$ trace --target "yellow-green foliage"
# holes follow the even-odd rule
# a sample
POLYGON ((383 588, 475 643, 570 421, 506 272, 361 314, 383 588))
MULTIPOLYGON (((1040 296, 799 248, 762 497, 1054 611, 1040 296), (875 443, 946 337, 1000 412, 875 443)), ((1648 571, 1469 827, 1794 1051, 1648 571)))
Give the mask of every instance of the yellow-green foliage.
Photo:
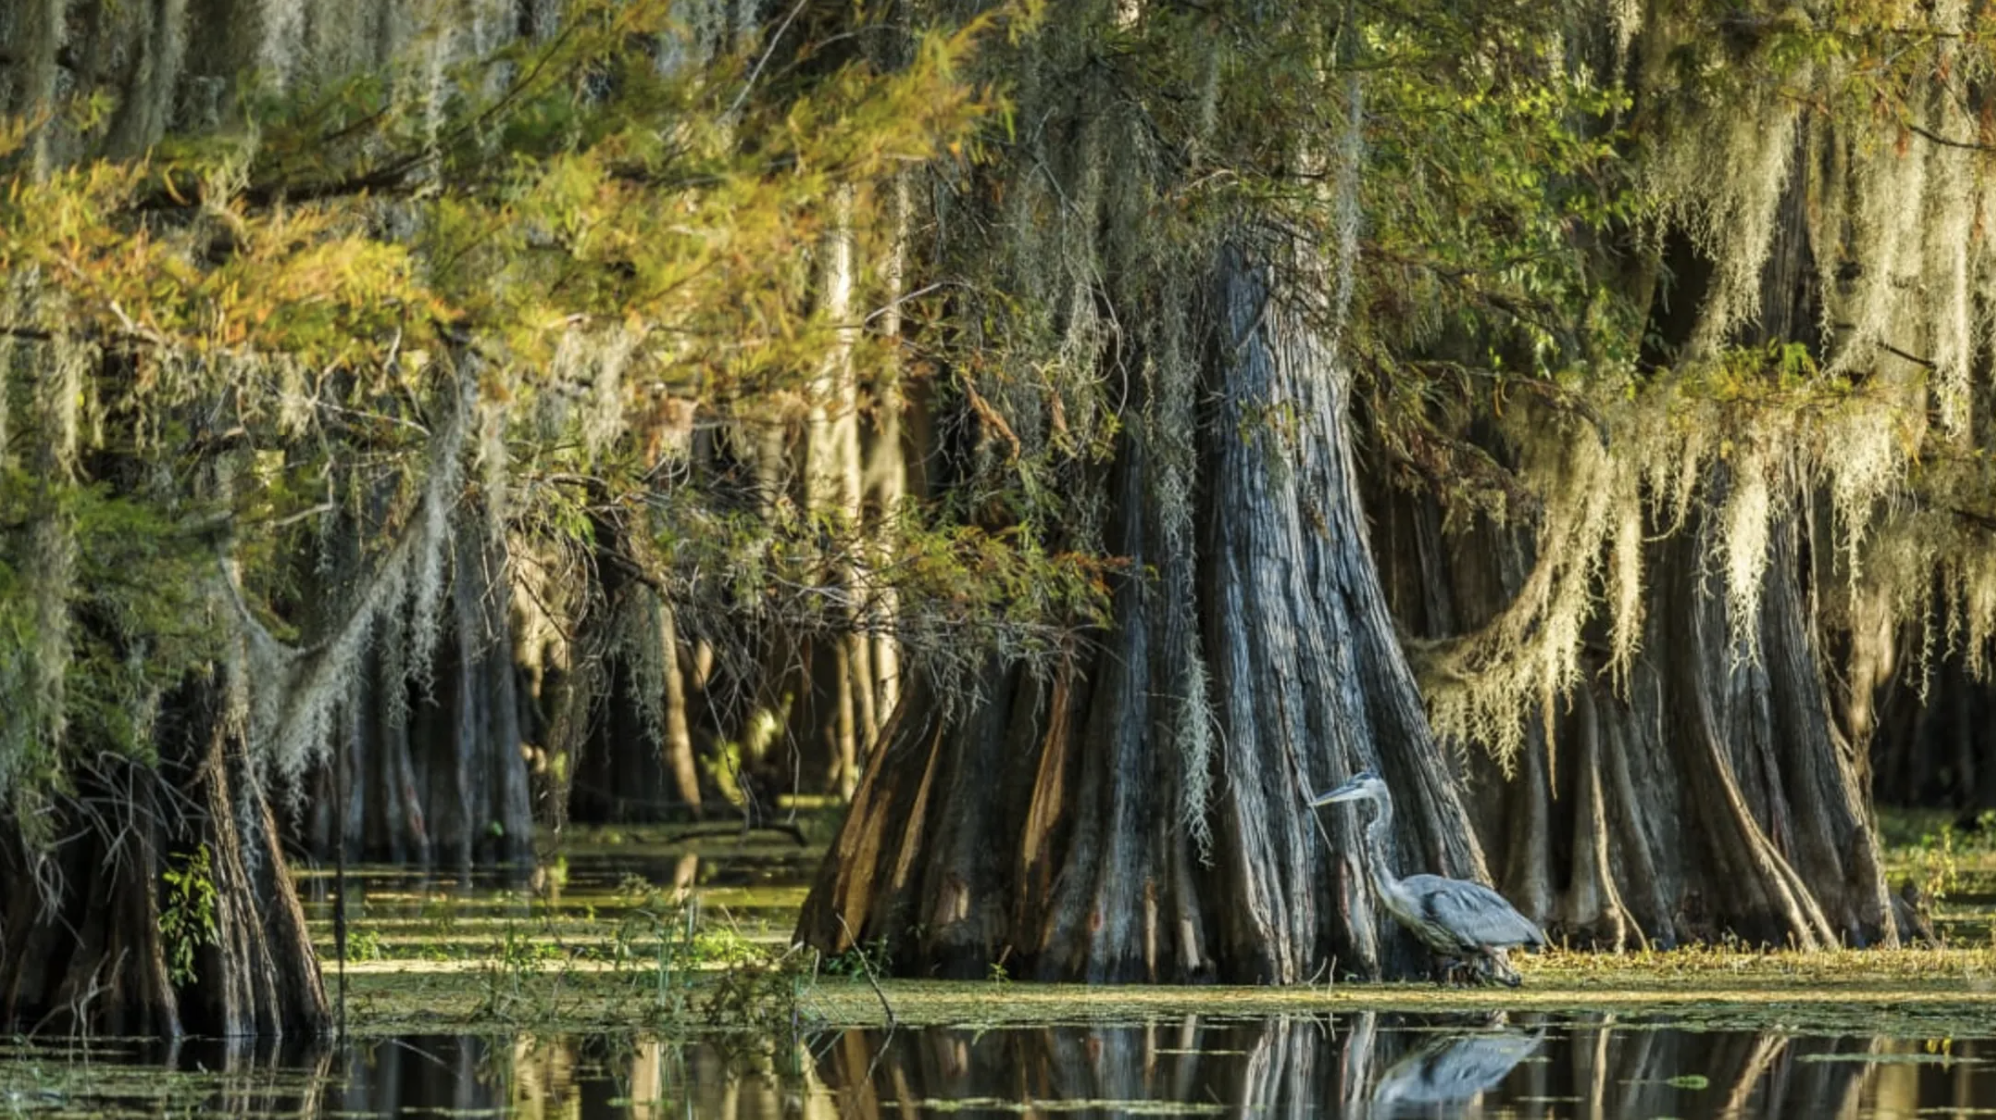
MULTIPOLYGON (((669 555, 716 526, 698 502, 656 505, 679 417, 799 407, 830 337, 851 330, 813 303, 813 262, 834 196, 857 198, 850 233, 869 260, 887 232, 874 199, 893 176, 931 160, 963 158, 995 96, 961 76, 972 50, 1017 12, 1005 8, 955 28, 903 31, 903 63, 882 67, 813 43, 742 41, 725 51, 657 0, 572 0, 551 35, 510 40, 460 25, 442 8, 390 66, 351 75, 310 68, 274 24, 262 82, 245 73, 225 125, 168 135, 142 158, 49 165, 36 138, 56 121, 86 144, 108 115, 95 89, 0 125, 0 340, 0 707, 0 794, 55 781, 65 748, 146 750, 148 715, 179 676, 226 657, 250 689, 244 714, 261 756, 292 772, 323 747, 325 722, 379 620, 407 611, 417 662, 434 636, 447 542, 466 503, 483 504, 490 531, 583 548, 601 519, 645 510, 641 533, 669 555), (359 561, 331 589, 302 583, 297 557, 340 520, 361 537, 359 561)), ((979 588, 958 613, 1005 610, 1014 601, 1003 543, 957 536, 907 557, 907 584, 979 588), (959 580, 983 564, 992 582, 959 580)), ((733 542, 749 553, 809 547, 804 532, 762 525, 733 542)), ((885 361, 883 348, 860 346, 856 361, 885 361)))
POLYGON ((1400 275, 1372 304, 1373 433, 1399 475, 1446 492, 1456 510, 1532 527, 1535 563, 1519 595, 1479 632, 1424 652, 1432 711, 1443 733, 1512 753, 1529 721, 1591 669, 1626 670, 1642 631, 1642 540, 1700 518, 1717 542, 1708 570, 1727 607, 1735 656, 1754 657, 1774 527, 1820 503, 1833 552, 1814 557, 1825 621, 1837 626, 1858 598, 1927 627, 1928 648, 1953 647, 1981 666, 1993 635, 1987 429, 1972 408, 1992 322, 1989 302, 1975 295, 1996 270, 1984 227, 1992 171, 1989 115, 1979 91, 1996 62, 1988 16, 1959 5, 1836 4, 1815 10, 1718 8, 1672 1, 1618 8, 1601 17, 1620 48, 1610 57, 1575 48, 1578 16, 1561 15, 1566 37, 1539 40, 1539 50, 1486 48, 1478 65, 1410 71, 1372 86, 1415 111, 1375 149, 1375 164, 1404 149, 1406 177, 1384 177, 1370 210, 1400 275), (1511 98, 1509 133, 1569 135, 1571 147, 1544 147, 1539 176, 1516 172, 1472 129, 1479 101, 1462 87, 1477 78, 1511 98), (1805 239, 1812 275, 1820 321, 1787 324, 1761 303, 1778 235, 1805 239), (1711 269, 1703 294, 1659 267, 1669 240, 1684 238, 1711 269), (1692 324, 1676 350, 1641 335, 1650 314, 1692 324), (1612 636, 1606 660, 1584 656, 1583 634, 1598 625, 1612 636), (1474 447, 1459 438, 1479 423, 1485 434, 1474 447), (1483 457, 1494 431, 1501 467, 1483 457))

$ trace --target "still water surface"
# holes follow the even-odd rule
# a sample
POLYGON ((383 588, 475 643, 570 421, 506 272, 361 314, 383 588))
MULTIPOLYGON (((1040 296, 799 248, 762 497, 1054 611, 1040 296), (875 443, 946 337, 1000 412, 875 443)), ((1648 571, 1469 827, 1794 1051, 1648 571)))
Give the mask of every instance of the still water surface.
POLYGON ((1293 1115, 1391 1117, 1922 1117, 1996 1114, 1996 1020, 1988 1037, 1937 1041, 1704 1029, 1662 1018, 1425 1015, 1367 1012, 1310 1018, 1172 1016, 1135 1024, 823 1031, 756 1052, 732 1053, 712 1042, 667 1042, 631 1036, 410 1037, 258 1053, 211 1043, 100 1045, 87 1053, 44 1046, 0 1048, 0 1117, 101 1115, 643 1117, 801 1118, 906 1117, 968 1112, 990 1115, 1293 1115))

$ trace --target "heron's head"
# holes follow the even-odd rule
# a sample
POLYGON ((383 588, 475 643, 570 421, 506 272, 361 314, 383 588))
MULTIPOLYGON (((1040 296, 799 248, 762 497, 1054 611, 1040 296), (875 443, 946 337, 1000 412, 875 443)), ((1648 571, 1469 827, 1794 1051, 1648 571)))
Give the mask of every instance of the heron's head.
POLYGON ((1382 779, 1370 769, 1359 773, 1343 784, 1332 790, 1308 799, 1312 807, 1328 804, 1346 802, 1367 798, 1379 799, 1385 796, 1386 788, 1382 779))

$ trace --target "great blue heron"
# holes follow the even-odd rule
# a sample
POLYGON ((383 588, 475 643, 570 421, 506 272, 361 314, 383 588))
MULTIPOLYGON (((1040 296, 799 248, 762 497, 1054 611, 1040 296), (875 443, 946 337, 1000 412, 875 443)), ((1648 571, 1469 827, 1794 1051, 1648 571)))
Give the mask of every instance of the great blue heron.
POLYGON ((1365 770, 1334 790, 1309 799, 1311 807, 1371 798, 1377 813, 1365 829, 1367 864, 1372 883, 1388 913, 1443 959, 1479 961, 1478 974, 1516 988, 1522 980, 1506 958, 1510 947, 1545 945, 1544 933, 1493 890, 1478 883, 1426 874, 1397 878, 1387 855, 1392 826, 1392 800, 1386 785, 1376 774, 1365 770))

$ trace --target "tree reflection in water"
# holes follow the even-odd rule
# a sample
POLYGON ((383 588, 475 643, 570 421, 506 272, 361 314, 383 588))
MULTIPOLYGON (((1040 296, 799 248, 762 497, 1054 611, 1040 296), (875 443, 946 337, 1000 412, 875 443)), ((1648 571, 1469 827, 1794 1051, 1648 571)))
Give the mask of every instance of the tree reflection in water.
POLYGON ((1512 1115, 1520 1116, 1849 1117, 1912 1115, 1916 1109, 1986 1107, 1996 1103, 1996 1077, 1975 1075, 1988 1044, 1956 1043, 1954 1061, 1932 1062, 1923 1042, 1698 1029, 1647 1020, 1624 1022, 1612 1016, 1430 1016, 1370 1012, 1336 1016, 1239 1019, 1190 1016, 1138 1026, 1066 1026, 980 1031, 848 1032, 827 1050, 817 1069, 841 1116, 890 1118, 979 1103, 1015 1109, 1038 1102, 1049 1113, 1088 1104, 1112 1114, 1170 1101, 1232 1115, 1395 1117, 1512 1115))
POLYGON ((157 1112, 160 1104, 231 1116, 502 1115, 522 1118, 717 1117, 727 1120, 891 1120, 961 1110, 1044 1115, 1178 1112, 1289 1117, 1826 1117, 1853 1118, 1996 1110, 1996 1040, 1956 1039, 1950 1043, 1720 1029, 1650 1017, 1522 1015, 1426 1015, 1369 1012, 1310 1016, 1173 1015, 1143 1023, 820 1031, 791 1040, 665 1041, 629 1036, 435 1036, 273 1049, 193 1042, 171 1047, 92 1048, 83 1059, 61 1047, 0 1046, 0 1111, 157 1112))

